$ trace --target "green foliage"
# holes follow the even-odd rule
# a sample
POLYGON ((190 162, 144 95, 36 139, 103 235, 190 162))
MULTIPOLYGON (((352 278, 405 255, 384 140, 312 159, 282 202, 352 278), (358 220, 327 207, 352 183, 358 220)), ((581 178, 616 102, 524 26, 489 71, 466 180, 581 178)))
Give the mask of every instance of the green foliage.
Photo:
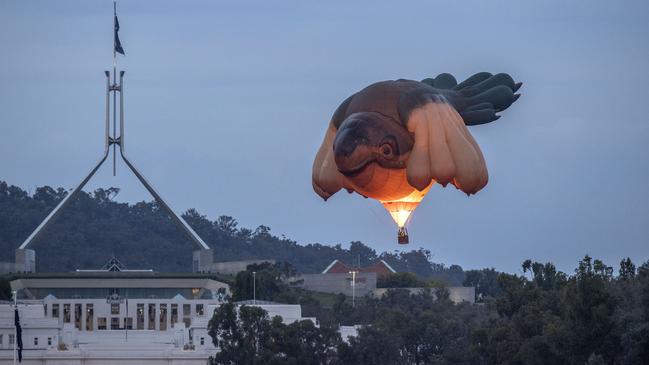
POLYGON ((336 331, 330 328, 318 328, 311 321, 307 320, 294 322, 288 325, 283 323, 280 317, 269 318, 267 312, 259 307, 247 306, 242 306, 238 308, 233 303, 227 303, 216 309, 214 314, 208 325, 208 332, 212 339, 214 344, 221 350, 210 358, 210 364, 235 364, 239 365, 256 364, 303 364, 308 365, 333 364, 337 355, 336 351, 340 343, 340 336, 336 331))
POLYGON ((342 295, 334 306, 334 314, 342 324, 364 324, 358 336, 339 348, 339 360, 344 364, 602 364, 645 364, 649 356, 649 261, 635 270, 627 269, 634 264, 625 259, 619 271, 628 273, 617 277, 612 276, 613 269, 602 262, 585 256, 572 277, 557 271, 553 264, 529 261, 523 265, 525 275, 499 274, 490 269, 467 273, 467 280, 485 281, 487 276, 497 275, 497 290, 480 305, 455 305, 445 299, 433 301, 430 293, 413 295, 403 290, 391 289, 383 298, 361 298, 354 309, 342 295))
POLYGON ((465 278, 462 284, 464 286, 471 286, 475 287, 477 299, 481 302, 483 297, 494 297, 501 293, 498 283, 498 277, 499 273, 493 268, 486 268, 479 270, 470 270, 465 272, 465 278))
MULTIPOLYGON (((129 204, 113 201, 120 189, 96 189, 93 193, 80 192, 33 246, 38 252, 36 257, 38 270, 42 272, 58 272, 100 268, 114 253, 129 268, 150 268, 160 271, 181 272, 191 270, 193 245, 156 203, 148 202, 129 204)), ((364 266, 377 259, 384 259, 400 271, 415 272, 419 277, 429 278, 433 277, 445 282, 461 280, 463 273, 460 267, 453 266, 449 268, 431 262, 430 252, 422 249, 408 252, 378 253, 359 241, 351 242, 349 249, 345 249, 340 245, 330 246, 317 243, 301 245, 285 237, 272 235, 270 226, 261 225, 253 230, 240 226, 234 217, 221 216, 212 221, 192 208, 182 216, 216 253, 215 260, 222 261, 260 259, 274 259, 279 262, 289 262, 299 271, 305 273, 319 273, 335 259, 351 264, 359 262, 364 266)), ((67 191, 61 188, 40 187, 31 195, 19 188, 0 181, 0 261, 14 261, 14 251, 42 220, 66 196, 67 191)))
POLYGON ((233 301, 237 301, 253 299, 253 289, 256 289, 256 299, 272 301, 277 300, 281 294, 289 290, 288 285, 285 283, 294 272, 291 266, 286 263, 281 263, 273 264, 267 263, 249 265, 246 270, 241 272, 236 275, 234 283, 231 287, 233 301), (257 281, 253 287, 253 279, 257 281))
POLYGON ((0 277, 0 300, 7 300, 7 301, 12 299, 12 293, 9 279, 7 277, 1 276, 0 277))
POLYGON ((377 287, 382 288, 409 288, 422 287, 427 286, 425 282, 417 278, 416 274, 408 272, 404 272, 400 273, 396 273, 377 279, 377 287))
POLYGON ((628 258, 624 259, 620 262, 619 277, 620 279, 625 280, 630 280, 634 278, 635 278, 636 272, 636 268, 634 264, 632 263, 631 259, 627 257, 628 258))
POLYGON ((438 263, 433 263, 431 251, 422 248, 408 252, 382 253, 379 258, 384 260, 398 272, 410 272, 414 273, 421 278, 432 278, 451 286, 458 286, 462 284, 465 274, 462 268, 458 265, 451 265, 447 268, 444 264, 438 263))

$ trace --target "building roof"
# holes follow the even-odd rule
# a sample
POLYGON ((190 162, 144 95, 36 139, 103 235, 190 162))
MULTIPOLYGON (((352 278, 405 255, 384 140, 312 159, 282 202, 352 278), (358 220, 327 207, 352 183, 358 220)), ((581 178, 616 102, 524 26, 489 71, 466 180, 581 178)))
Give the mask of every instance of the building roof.
POLYGON ((105 298, 113 292, 118 292, 132 298, 172 298, 178 294, 186 298, 210 298, 222 292, 226 293, 230 290, 227 282, 221 281, 213 274, 183 273, 169 273, 117 271, 103 271, 99 272, 45 273, 24 274, 13 279, 10 283, 12 290, 17 290, 19 299, 41 299, 51 295, 57 298, 105 298))
POLYGON ((355 267, 345 264, 339 260, 335 259, 322 273, 324 274, 335 273, 349 273, 350 271, 367 272, 371 272, 376 273, 378 277, 384 276, 392 274, 397 272, 388 263, 383 260, 379 260, 368 266, 362 267, 355 267))

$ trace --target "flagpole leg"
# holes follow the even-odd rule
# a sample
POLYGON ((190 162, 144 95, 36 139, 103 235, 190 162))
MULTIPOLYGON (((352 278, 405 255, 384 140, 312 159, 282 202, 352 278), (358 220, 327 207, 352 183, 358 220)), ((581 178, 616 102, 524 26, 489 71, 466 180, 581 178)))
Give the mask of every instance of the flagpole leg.
MULTIPOLYGON (((116 92, 114 89, 113 92, 113 139, 116 139, 116 92)), ((117 85, 116 84, 116 35, 114 36, 113 57, 113 86, 117 85)), ((116 147, 117 146, 113 145, 113 176, 116 176, 116 147)), ((114 32, 116 32, 117 23, 116 10, 116 0, 114 0, 114 32)))

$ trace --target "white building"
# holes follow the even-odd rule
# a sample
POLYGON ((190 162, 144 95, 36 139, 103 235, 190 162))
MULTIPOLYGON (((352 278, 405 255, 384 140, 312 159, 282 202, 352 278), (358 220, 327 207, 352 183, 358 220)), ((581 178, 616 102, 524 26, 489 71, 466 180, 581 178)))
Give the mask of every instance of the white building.
MULTIPOLYGON (((206 364, 208 357, 217 352, 208 333, 208 323, 214 311, 229 293, 229 287, 208 274, 187 273, 165 274, 148 271, 117 270, 111 271, 105 270, 77 272, 62 274, 28 274, 11 282, 12 289, 17 291, 23 343, 23 364, 64 365, 135 364, 206 364)), ((14 332, 14 312, 12 303, 3 301, 0 305, 0 365, 13 364, 14 332)), ((310 318, 302 318, 300 305, 272 304, 258 304, 272 316, 280 315, 286 323, 310 318)))

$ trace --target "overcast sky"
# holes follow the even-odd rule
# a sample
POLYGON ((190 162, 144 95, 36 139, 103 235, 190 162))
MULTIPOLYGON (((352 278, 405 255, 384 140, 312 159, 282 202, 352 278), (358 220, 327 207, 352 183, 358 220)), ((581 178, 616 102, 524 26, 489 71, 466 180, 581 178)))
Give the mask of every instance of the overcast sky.
MULTIPOLYGON (((379 251, 423 247, 432 251, 435 261, 471 268, 492 267, 517 273, 524 258, 553 262, 570 273, 586 253, 616 267, 622 257, 631 256, 637 263, 649 259, 649 70, 649 2, 645 1, 448 1, 364 1, 261 1, 257 2, 139 1, 119 1, 120 36, 127 57, 119 57, 119 67, 125 70, 126 149, 135 164, 178 212, 194 207, 211 219, 231 214, 245 227, 270 226, 273 232, 305 243, 344 244, 358 239, 379 251), (448 71, 461 80, 478 71, 506 72, 523 83, 522 96, 496 123, 470 128, 485 156, 490 172, 489 186, 470 199, 458 191, 435 186, 417 210, 410 226, 411 246, 396 244, 396 227, 378 202, 341 192, 325 203, 311 189, 311 164, 332 113, 343 99, 374 81, 398 78, 424 79, 448 71)), ((0 179, 32 191, 40 185, 73 188, 99 159, 103 149, 104 75, 112 60, 112 1, 3 1, 0 11, 0 179)), ((117 200, 136 201, 151 199, 121 163, 114 179, 108 162, 87 189, 114 186, 122 188, 117 200)))

